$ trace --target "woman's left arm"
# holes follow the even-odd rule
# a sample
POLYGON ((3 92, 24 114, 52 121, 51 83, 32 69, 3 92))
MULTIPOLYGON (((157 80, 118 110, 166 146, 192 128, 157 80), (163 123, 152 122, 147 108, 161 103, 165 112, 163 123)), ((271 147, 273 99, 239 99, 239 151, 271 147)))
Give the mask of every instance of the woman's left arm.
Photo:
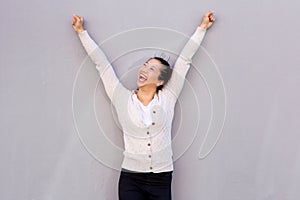
POLYGON ((169 90, 174 94, 177 99, 183 87, 185 79, 185 77, 190 67, 191 61, 192 63, 192 58, 196 52, 198 50, 207 30, 207 29, 211 27, 215 20, 215 18, 213 14, 213 12, 209 11, 211 12, 208 12, 203 16, 201 25, 197 27, 196 31, 194 33, 188 41, 181 52, 174 66, 172 75, 168 83, 166 84, 165 88, 169 90))

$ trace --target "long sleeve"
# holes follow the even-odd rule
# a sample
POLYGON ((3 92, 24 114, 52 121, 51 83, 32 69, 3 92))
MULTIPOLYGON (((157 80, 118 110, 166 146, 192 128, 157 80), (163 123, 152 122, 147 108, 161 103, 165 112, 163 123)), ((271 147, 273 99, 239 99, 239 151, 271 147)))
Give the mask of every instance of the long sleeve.
POLYGON ((173 70, 172 76, 166 85, 165 88, 175 95, 176 99, 177 99, 183 87, 186 75, 190 67, 191 61, 192 63, 192 58, 199 48, 202 41, 205 35, 206 31, 198 27, 194 33, 190 38, 184 47, 175 63, 173 70))
POLYGON ((114 104, 115 98, 120 94, 126 90, 127 92, 127 89, 123 87, 116 75, 113 68, 104 53, 89 35, 87 31, 82 31, 84 32, 79 33, 79 36, 80 40, 86 51, 89 56, 96 65, 96 69, 98 70, 108 96, 114 104))

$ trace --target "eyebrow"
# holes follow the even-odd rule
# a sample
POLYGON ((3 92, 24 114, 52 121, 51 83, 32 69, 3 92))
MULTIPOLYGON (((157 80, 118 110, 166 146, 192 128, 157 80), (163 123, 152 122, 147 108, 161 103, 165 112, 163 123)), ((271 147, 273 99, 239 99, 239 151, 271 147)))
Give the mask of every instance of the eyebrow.
MULTIPOLYGON (((151 67, 155 67, 153 68, 158 69, 158 67, 156 65, 152 64, 151 63, 151 67)), ((148 60, 146 63, 146 64, 150 64, 148 60)))

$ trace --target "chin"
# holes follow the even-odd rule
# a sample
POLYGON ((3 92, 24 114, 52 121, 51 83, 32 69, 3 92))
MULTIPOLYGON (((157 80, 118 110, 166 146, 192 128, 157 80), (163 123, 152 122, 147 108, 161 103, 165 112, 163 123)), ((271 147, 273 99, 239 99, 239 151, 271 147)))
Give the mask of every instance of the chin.
POLYGON ((146 83, 142 83, 137 80, 137 83, 136 81, 138 88, 139 88, 145 85, 146 85, 146 83))
POLYGON ((137 84, 137 87, 140 88, 146 85, 144 84, 137 84))

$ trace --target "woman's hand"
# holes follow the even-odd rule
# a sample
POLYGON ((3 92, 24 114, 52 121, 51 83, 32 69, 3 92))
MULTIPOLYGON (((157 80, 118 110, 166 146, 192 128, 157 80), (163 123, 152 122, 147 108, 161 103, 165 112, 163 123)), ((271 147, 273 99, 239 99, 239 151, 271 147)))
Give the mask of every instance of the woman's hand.
POLYGON ((73 15, 72 24, 73 28, 75 31, 76 32, 79 34, 80 33, 83 31, 84 31, 83 22, 83 17, 77 15, 73 15))
POLYGON ((203 30, 207 30, 210 26, 211 27, 215 20, 215 18, 212 11, 207 12, 204 16, 203 16, 201 25, 200 26, 203 30))

